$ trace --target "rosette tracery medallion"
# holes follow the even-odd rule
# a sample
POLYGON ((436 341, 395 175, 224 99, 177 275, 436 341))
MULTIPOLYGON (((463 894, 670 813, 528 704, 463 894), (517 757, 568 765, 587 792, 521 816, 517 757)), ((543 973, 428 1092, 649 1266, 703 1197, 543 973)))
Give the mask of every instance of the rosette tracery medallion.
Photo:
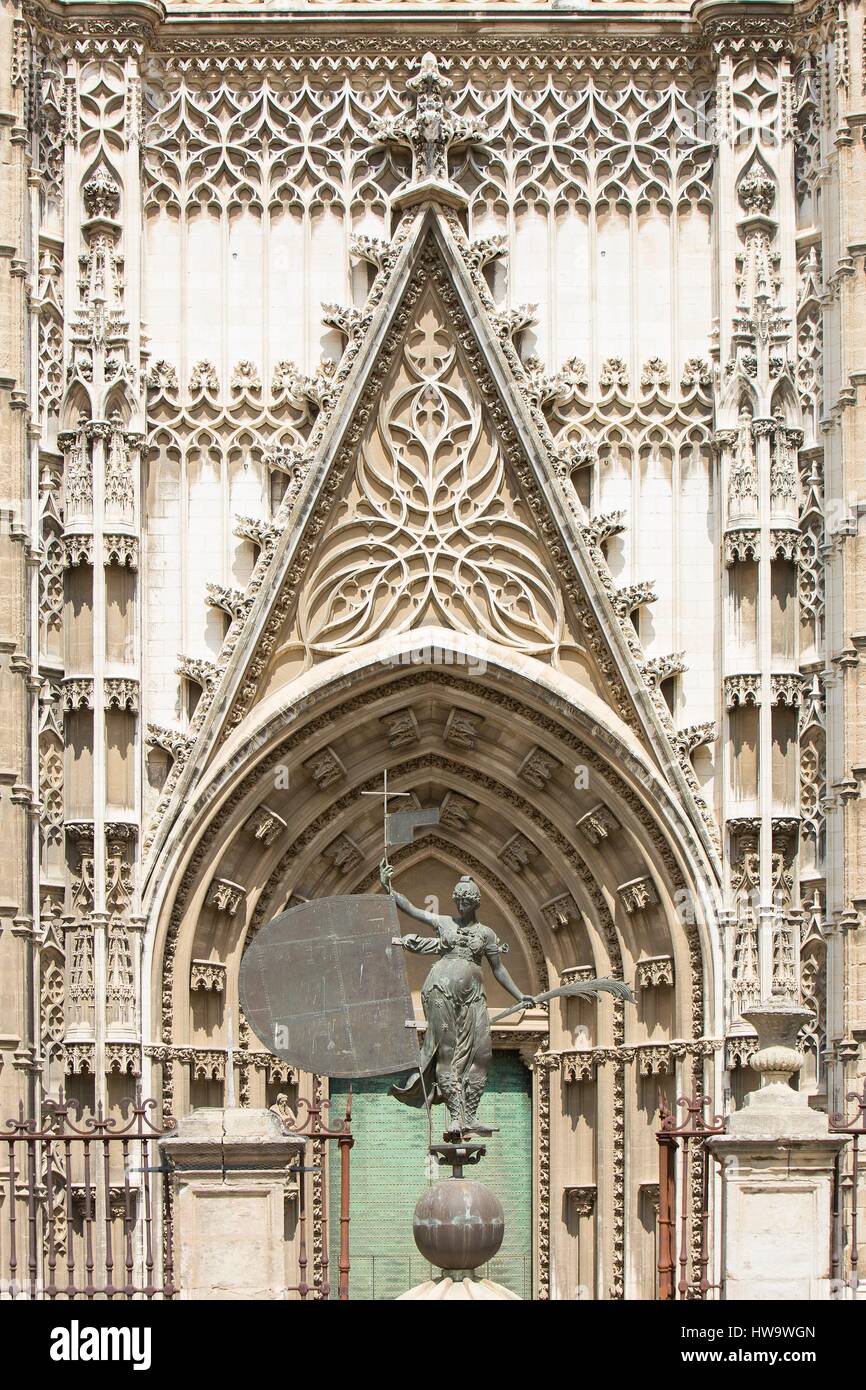
POLYGON ((547 572, 546 558, 512 478, 474 382, 465 366, 446 313, 431 289, 422 298, 402 345, 399 362, 360 448, 354 476, 305 586, 299 618, 301 637, 308 655, 321 657, 349 651, 388 632, 401 633, 423 624, 440 625, 545 659, 555 659, 563 637, 563 609, 557 588, 547 572))

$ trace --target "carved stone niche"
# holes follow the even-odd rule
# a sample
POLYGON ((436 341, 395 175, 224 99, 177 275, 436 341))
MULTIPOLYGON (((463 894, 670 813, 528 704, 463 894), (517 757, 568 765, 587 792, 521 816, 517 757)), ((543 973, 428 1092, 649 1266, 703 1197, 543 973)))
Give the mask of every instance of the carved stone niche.
POLYGON ((613 832, 621 828, 620 823, 610 809, 600 802, 576 822, 576 830, 594 846, 600 845, 601 841, 611 836, 613 832))
POLYGON ((304 768, 320 790, 326 790, 344 779, 346 774, 345 767, 333 748, 327 745, 303 763, 304 768))
POLYGON ((245 899, 247 890, 243 886, 226 879, 216 877, 210 882, 205 901, 206 905, 233 916, 245 899))
POLYGON ((336 869, 345 875, 362 866, 363 856, 360 849, 348 835, 340 835, 323 850, 324 857, 330 860, 336 869))
POLYGON ((561 1058, 561 1067, 563 1080, 566 1084, 585 1083, 594 1083, 596 1079, 596 1070, 598 1062, 598 1056, 596 1052, 590 1049, 582 1051, 563 1052, 561 1058))
POLYGON ((199 990, 221 994, 225 993, 226 977, 226 967, 223 963, 201 960, 192 960, 190 974, 190 992, 199 990))
POLYGON ((470 798, 454 792, 448 792, 443 799, 440 809, 440 826, 445 826, 453 830, 460 832, 464 831, 477 810, 478 803, 470 798))
POLYGON ((451 710, 445 725, 444 734, 445 741, 466 751, 474 751, 480 729, 483 722, 483 717, 462 709, 455 708, 451 710))
POLYGON ((500 860, 509 868, 518 873, 522 873, 537 856, 538 850, 524 835, 517 833, 508 840, 499 851, 500 860))
POLYGON ((617 892, 623 907, 629 915, 646 910, 647 908, 658 904, 660 900, 655 884, 649 874, 635 878, 618 887, 617 892))
POLYGON ((566 1197, 569 1210, 577 1217, 588 1217, 593 1215, 596 1204, 597 1190, 595 1184, 585 1184, 564 1187, 564 1193, 566 1197))
POLYGON ((576 924, 583 920, 572 896, 568 893, 563 893, 543 904, 541 908, 542 917, 549 928, 555 932, 571 924, 576 924))
POLYGON ((395 749, 408 746, 415 743, 419 740, 419 731, 417 721, 413 711, 409 706, 382 717, 379 722, 383 729, 390 748, 395 749))
POLYGON ((538 790, 544 791, 552 778, 561 765, 559 761, 540 747, 536 746, 529 753, 522 762, 518 770, 518 776, 524 781, 538 790))
POLYGON ((266 848, 270 847, 279 836, 287 827, 286 821, 278 814, 266 805, 262 804, 252 814, 245 823, 245 827, 253 838, 262 842, 266 848))
POLYGON ((674 986, 674 970, 672 956, 656 956, 637 961, 635 978, 637 987, 643 989, 656 988, 660 986, 674 986))

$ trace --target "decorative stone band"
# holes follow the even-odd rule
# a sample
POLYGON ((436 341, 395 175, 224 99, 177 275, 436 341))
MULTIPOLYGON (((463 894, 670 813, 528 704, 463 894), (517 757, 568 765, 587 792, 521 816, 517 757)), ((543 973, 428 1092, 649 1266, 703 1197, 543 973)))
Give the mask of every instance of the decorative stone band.
MULTIPOLYGON (((192 1067, 194 1079, 224 1079, 227 1051, 220 1048, 203 1048, 181 1045, 146 1045, 144 1049, 145 1056, 163 1066, 177 1063, 192 1067)), ((240 1048, 233 1052, 234 1065, 242 1072, 254 1068, 265 1073, 267 1081, 277 1081, 290 1084, 296 1080, 296 1070, 288 1063, 266 1051, 247 1050, 240 1048)))
POLYGON ((704 1038, 690 1041, 676 1040, 664 1042, 583 1049, 564 1049, 552 1055, 557 1055, 565 1083, 594 1082, 597 1068, 610 1064, 637 1064, 638 1074, 644 1076, 672 1074, 676 1063, 687 1057, 706 1058, 723 1048, 725 1040, 704 1038))

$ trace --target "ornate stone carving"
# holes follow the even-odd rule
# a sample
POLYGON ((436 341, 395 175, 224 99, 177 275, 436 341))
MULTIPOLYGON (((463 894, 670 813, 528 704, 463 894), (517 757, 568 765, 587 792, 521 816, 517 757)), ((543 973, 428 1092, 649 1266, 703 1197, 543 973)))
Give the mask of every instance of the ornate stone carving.
POLYGON ((532 862, 537 856, 538 850, 524 835, 517 833, 504 844, 499 851, 499 858, 509 868, 517 873, 522 873, 532 862))
POLYGON ((303 766, 311 778, 322 791, 326 790, 344 780, 346 773, 345 767, 334 749, 330 746, 325 746, 312 757, 304 761, 303 766))
POLYGON ((478 803, 471 799, 453 792, 448 792, 443 799, 440 809, 440 825, 444 826, 460 833, 464 832, 476 812, 478 803))
POLYGON ((94 682, 92 677, 70 677, 62 679, 63 709, 68 712, 78 710, 92 710, 94 706, 94 682))
POLYGON ((656 988, 660 986, 674 986, 674 972, 673 959, 669 956, 656 956, 639 960, 636 964, 636 972, 635 976, 637 988, 641 989, 656 988))
POLYGON ((103 683, 103 689, 104 707, 137 714, 139 710, 139 685, 137 680, 126 678, 106 677, 103 683))
POLYGON ((269 848, 287 828, 286 821, 276 812, 262 803, 252 814, 246 822, 245 827, 253 839, 261 841, 265 848, 269 848))
POLYGON ((522 761, 518 770, 518 776, 530 785, 541 791, 546 790, 549 782, 561 765, 557 759, 553 757, 540 747, 536 746, 522 761))
POLYGON ((758 706, 761 702, 761 677, 756 674, 728 676, 724 679, 724 695, 726 708, 730 710, 740 706, 758 706))
POLYGON ((771 675, 771 702, 774 706, 778 705, 799 708, 801 704, 805 679, 800 673, 789 673, 771 675))
POLYGON ((233 587, 210 583, 206 586, 208 602, 226 612, 233 621, 243 622, 247 616, 254 600, 242 590, 233 587))
POLYGON ((550 900, 542 905, 541 910, 542 917, 549 928, 554 932, 581 921, 581 915, 571 895, 565 892, 550 900))
POLYGON ((727 568, 737 562, 758 561, 760 550, 759 532, 755 529, 736 529, 725 533, 723 544, 724 548, 724 562, 727 568))
POLYGON ((474 751, 484 717, 462 709, 455 708, 450 711, 445 725, 444 734, 445 741, 467 752, 474 751))
POLYGON ((441 69, 433 52, 427 52, 421 59, 413 76, 408 79, 406 85, 415 98, 413 112, 383 119, 374 118, 373 133, 383 143, 407 147, 412 155, 411 181, 402 196, 404 202, 408 194, 434 186, 442 195, 446 189, 458 203, 464 201, 450 180, 449 152, 457 147, 481 143, 487 138, 486 123, 479 117, 461 117, 447 108, 446 96, 454 84, 441 69))
POLYGON ((637 912, 641 912, 659 903, 659 898, 657 890, 651 877, 645 875, 629 881, 619 886, 617 892, 621 903, 626 912, 631 915, 637 912))
POLYGON ((582 816, 576 821, 576 830, 595 847, 621 828, 620 823, 611 810, 601 802, 582 816))
POLYGON ((363 865, 363 856, 359 848, 349 836, 341 834, 329 844, 323 852, 324 856, 330 860, 338 871, 344 875, 354 872, 363 865))
POLYGON ((139 563, 139 538, 124 534, 104 533, 103 538, 103 564, 125 566, 134 571, 138 571, 139 563))
POLYGON ((190 974, 190 992, 197 990, 222 994, 225 992, 226 978, 226 966, 222 963, 204 960, 192 960, 190 974))
POLYGON ((390 748, 396 749, 416 743, 419 738, 419 732, 416 717, 410 706, 382 717, 379 722, 382 726, 390 748))
POLYGON ((205 904, 212 907, 233 917, 246 899, 246 888, 227 879, 215 877, 211 882, 206 895, 205 904))

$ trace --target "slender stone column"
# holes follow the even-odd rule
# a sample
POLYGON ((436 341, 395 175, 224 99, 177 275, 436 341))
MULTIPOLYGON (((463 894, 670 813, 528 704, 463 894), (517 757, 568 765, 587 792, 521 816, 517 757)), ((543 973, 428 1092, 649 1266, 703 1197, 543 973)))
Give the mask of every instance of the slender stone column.
POLYGON ((288 1165, 302 1161, 305 1140, 285 1134, 278 1118, 272 1111, 234 1108, 201 1108, 181 1119, 175 1135, 160 1142, 164 1162, 172 1167, 172 1199, 175 1266, 181 1299, 220 1300, 287 1299, 287 1287, 298 1281, 291 1236, 292 1221, 286 1221, 286 1204, 295 1195, 288 1165))
POLYGON ((758 1046, 750 1065, 761 1077, 761 1086, 732 1117, 726 1134, 707 1140, 708 1148, 722 1163, 722 1267, 725 1299, 825 1300, 833 1295, 830 1282, 832 1185, 835 1160, 847 1137, 830 1133, 827 1115, 810 1108, 807 1099, 788 1085, 789 1078, 802 1068, 804 1058, 795 1046, 798 1030, 810 1017, 809 1012, 773 999, 745 1012, 744 1017, 758 1032, 758 1046))

